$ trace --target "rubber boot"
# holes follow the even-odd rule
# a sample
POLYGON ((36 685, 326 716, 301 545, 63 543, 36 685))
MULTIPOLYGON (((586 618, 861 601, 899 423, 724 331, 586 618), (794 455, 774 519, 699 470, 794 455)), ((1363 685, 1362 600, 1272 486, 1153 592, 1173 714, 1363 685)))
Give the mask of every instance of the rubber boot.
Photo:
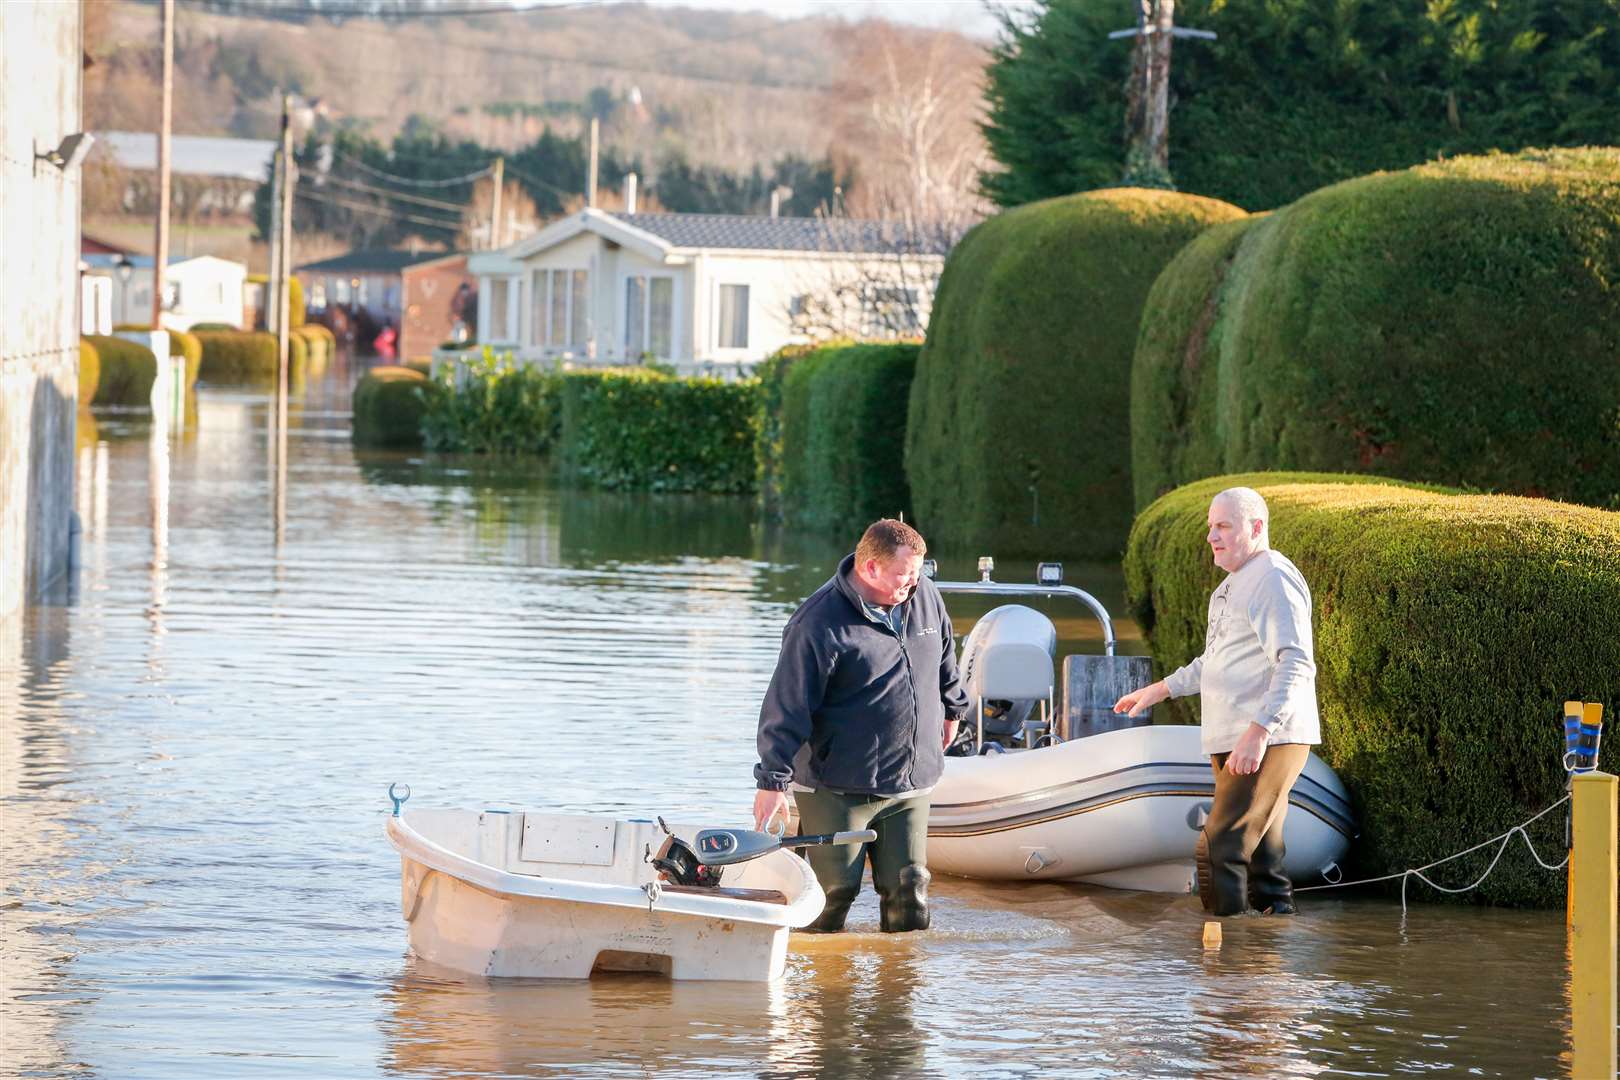
POLYGON ((835 886, 825 890, 826 901, 822 912, 815 921, 804 928, 806 932, 827 933, 841 932, 844 928, 850 908, 859 891, 859 884, 853 887, 843 886, 835 886))
POLYGON ((923 865, 911 864, 900 869, 896 884, 889 888, 879 887, 880 907, 880 927, 883 932, 907 932, 927 929, 931 923, 927 902, 927 889, 932 876, 923 865))

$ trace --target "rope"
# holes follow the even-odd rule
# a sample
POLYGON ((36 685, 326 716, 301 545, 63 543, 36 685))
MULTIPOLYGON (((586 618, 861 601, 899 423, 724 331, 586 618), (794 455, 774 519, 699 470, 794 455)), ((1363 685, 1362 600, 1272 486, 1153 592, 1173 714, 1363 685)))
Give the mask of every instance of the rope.
POLYGON ((1423 866, 1373 878, 1296 888, 1296 892, 1311 891, 1364 885, 1400 879, 1403 918, 1407 912, 1406 890, 1409 879, 1415 877, 1437 890, 1451 895, 1470 891, 1483 883, 1492 873, 1515 834, 1520 835, 1536 862, 1545 869, 1557 871, 1564 868, 1568 862, 1568 855, 1560 862, 1552 865, 1541 858, 1525 828, 1552 811, 1570 801, 1570 795, 1565 795, 1556 802, 1500 835, 1423 866), (1470 884, 1455 888, 1439 885, 1423 872, 1492 845, 1499 845, 1486 870, 1470 884))

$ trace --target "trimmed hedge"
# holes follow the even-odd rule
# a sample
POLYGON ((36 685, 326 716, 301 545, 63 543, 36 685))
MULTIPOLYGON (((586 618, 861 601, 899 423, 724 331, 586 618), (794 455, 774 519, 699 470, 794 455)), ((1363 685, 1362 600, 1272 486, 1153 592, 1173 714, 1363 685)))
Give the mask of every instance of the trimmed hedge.
POLYGON ((96 352, 99 363, 99 374, 91 404, 150 408, 151 393, 157 374, 157 362, 152 350, 143 345, 111 335, 85 335, 81 340, 90 344, 96 352))
POLYGON ((431 400, 443 394, 442 389, 418 373, 402 367, 382 366, 371 369, 356 385, 352 397, 353 419, 351 435, 354 445, 370 447, 422 447, 422 418, 431 400))
POLYGON ((86 409, 93 403, 98 385, 100 369, 100 361, 98 352, 94 343, 81 337, 79 349, 78 388, 78 402, 81 409, 86 409))
MULTIPOLYGON (((201 377, 213 383, 274 386, 278 378, 279 364, 277 339, 275 335, 260 331, 233 331, 229 332, 203 332, 196 335, 202 346, 201 377)), ((302 387, 305 381, 308 359, 304 341, 295 333, 289 336, 289 387, 295 390, 302 387)))
POLYGON ((568 372, 560 381, 561 443, 565 468, 572 476, 593 487, 663 491, 753 492, 755 484, 755 428, 760 390, 758 381, 727 382, 711 378, 680 379, 648 369, 629 368, 568 372))
POLYGON ((920 346, 913 344, 869 344, 817 349, 791 363, 782 384, 780 421, 781 503, 785 520, 829 533, 857 531, 879 517, 896 517, 910 510, 910 492, 904 475, 905 411, 920 346))
MULTIPOLYGON (((302 283, 296 276, 289 276, 289 328, 296 330, 306 324, 306 311, 302 283)), ((265 308, 258 311, 256 315, 254 329, 263 330, 267 328, 267 308, 274 301, 268 274, 248 274, 245 280, 249 283, 264 285, 265 308)))
MULTIPOLYGON (((188 392, 194 387, 199 374, 202 354, 201 342, 192 332, 168 329, 169 355, 183 357, 185 362, 185 387, 188 392)), ((114 331, 129 331, 147 333, 152 331, 150 324, 121 324, 114 327, 114 331)))
POLYGON ((513 363, 510 355, 499 357, 487 346, 480 357, 468 361, 458 386, 454 368, 446 367, 434 384, 442 391, 430 398, 421 420, 423 444, 429 449, 458 452, 544 454, 558 442, 560 423, 558 392, 561 375, 513 363))
POLYGON ((1130 526, 1132 504, 1127 423, 1130 369, 1143 302, 1160 271, 1186 243, 1213 224, 1245 216, 1227 203, 1174 192, 1124 188, 1102 190, 1034 203, 998 215, 975 227, 948 256, 911 391, 905 465, 920 526, 944 550, 1015 556, 1108 556, 1122 549, 1130 526))
POLYGON ((1176 484, 1219 473, 1249 469, 1292 468, 1366 472, 1620 508, 1620 156, 1620 149, 1576 149, 1450 159, 1391 174, 1375 174, 1325 188, 1251 225, 1230 253, 1190 252, 1166 271, 1144 315, 1135 372, 1133 434, 1139 503, 1176 484), (1178 449, 1177 433, 1193 443, 1178 449))
MULTIPOLYGON (((1213 565, 1204 539, 1209 498, 1229 485, 1256 486, 1271 504, 1273 546, 1298 564, 1313 592, 1316 656, 1324 742, 1318 751, 1350 787, 1362 833, 1352 852, 1354 876, 1372 876, 1420 866, 1501 833, 1555 802, 1564 793, 1562 702, 1568 699, 1620 702, 1620 514, 1531 498, 1467 495, 1353 475, 1262 473, 1212 478, 1177 489, 1144 509, 1133 528, 1125 562, 1128 595, 1162 670, 1168 672, 1201 652, 1209 592, 1223 575, 1213 565)), ((1552 907, 1564 897, 1564 874, 1543 871, 1515 844, 1469 901, 1552 907)), ((1494 848, 1437 870, 1432 876, 1445 885, 1466 884, 1485 869, 1494 848)), ((1563 835, 1562 812, 1549 815, 1530 830, 1544 857, 1559 857, 1563 835)), ((1607 739, 1601 766, 1620 771, 1620 744, 1607 739)), ((1178 718, 1196 718, 1196 698, 1168 704, 1178 718)), ((1434 897, 1436 892, 1414 884, 1411 895, 1434 897)))
POLYGON ((216 331, 239 332, 244 328, 233 324, 221 322, 200 322, 192 324, 188 331, 194 335, 201 332, 216 331))

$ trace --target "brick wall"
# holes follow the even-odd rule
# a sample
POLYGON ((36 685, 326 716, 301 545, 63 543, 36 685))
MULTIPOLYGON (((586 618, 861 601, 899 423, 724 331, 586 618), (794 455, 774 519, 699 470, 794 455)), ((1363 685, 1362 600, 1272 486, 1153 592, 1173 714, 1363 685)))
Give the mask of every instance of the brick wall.
MULTIPOLYGON (((469 290, 476 290, 477 280, 467 272, 467 257, 460 256, 404 270, 403 309, 399 354, 400 359, 429 356, 434 348, 450 337, 452 326, 451 303, 461 285, 465 284, 469 290)), ((475 307, 470 305, 465 317, 470 324, 476 316, 475 307)))

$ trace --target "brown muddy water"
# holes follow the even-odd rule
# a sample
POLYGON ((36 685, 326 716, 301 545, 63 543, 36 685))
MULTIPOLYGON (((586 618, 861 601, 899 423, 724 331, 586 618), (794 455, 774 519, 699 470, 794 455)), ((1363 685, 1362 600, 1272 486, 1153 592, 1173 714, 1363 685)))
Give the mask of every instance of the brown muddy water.
MULTIPOLYGON (((1204 951, 1195 899, 1061 885, 937 881, 934 931, 881 936, 869 892, 842 937, 793 936, 786 979, 776 985, 678 984, 632 975, 562 983, 464 980, 410 960, 398 907, 398 859, 382 837, 389 781, 410 782, 416 806, 523 808, 744 823, 752 799, 753 726, 782 625, 798 598, 823 580, 842 547, 759 529, 745 500, 564 491, 527 463, 355 452, 348 443, 348 372, 342 364, 295 405, 283 512, 271 485, 263 396, 204 387, 188 430, 156 439, 146 418, 104 416, 81 456, 82 564, 73 593, 0 636, 0 1035, 0 1074, 34 1077, 802 1077, 1567 1075, 1565 942, 1562 914, 1458 908, 1314 893, 1300 918, 1229 920, 1220 951, 1204 951)), ((1069 577, 1121 610, 1118 572, 1073 566, 1069 577)), ((1079 617, 1062 623, 1071 645, 1096 647, 1095 628, 1079 617)), ((970 575, 975 551, 944 558, 945 576, 970 575)), ((956 604, 959 633, 984 608, 956 604)))

